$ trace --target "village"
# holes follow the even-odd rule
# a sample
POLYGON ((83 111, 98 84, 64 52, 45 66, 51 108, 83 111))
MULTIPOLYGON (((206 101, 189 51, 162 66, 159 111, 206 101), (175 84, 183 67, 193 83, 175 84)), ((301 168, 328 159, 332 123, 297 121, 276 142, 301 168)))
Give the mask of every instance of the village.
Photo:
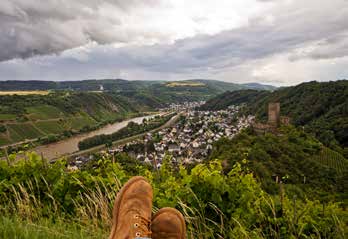
MULTIPOLYGON (((185 165, 202 162, 209 154, 213 147, 213 143, 224 137, 231 139, 242 130, 250 126, 254 123, 254 115, 244 116, 240 114, 241 106, 229 106, 226 110, 212 111, 204 111, 196 110, 205 102, 185 102, 181 104, 172 104, 165 108, 158 110, 161 112, 176 112, 179 116, 177 122, 171 126, 152 133, 146 133, 144 137, 132 141, 124 144, 108 147, 107 150, 101 151, 102 154, 109 154, 116 155, 121 153, 125 153, 142 163, 151 165, 156 169, 161 167, 164 159, 168 157, 174 165, 185 165)), ((73 159, 70 163, 71 169, 78 169, 93 159, 93 155, 87 156, 79 156, 73 159)))
POLYGON ((199 111, 194 108, 201 103, 186 103, 182 105, 173 105, 169 108, 174 109, 181 115, 178 122, 171 127, 163 129, 155 133, 147 133, 143 139, 130 142, 124 145, 109 149, 108 153, 114 154, 121 153, 126 153, 143 163, 152 165, 156 168, 160 168, 164 159, 169 158, 173 164, 178 164, 185 165, 195 163, 199 163, 207 157, 213 148, 213 143, 224 137, 231 139, 243 129, 249 127, 254 120, 254 116, 239 116, 240 106, 230 106, 227 110, 213 111, 199 111))

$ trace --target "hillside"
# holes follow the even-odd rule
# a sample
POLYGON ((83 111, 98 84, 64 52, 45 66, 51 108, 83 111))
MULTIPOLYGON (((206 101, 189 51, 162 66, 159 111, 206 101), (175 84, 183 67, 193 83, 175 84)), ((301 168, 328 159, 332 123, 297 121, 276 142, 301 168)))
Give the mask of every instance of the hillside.
POLYGON ((147 87, 142 89, 141 92, 149 95, 154 96, 164 101, 169 103, 173 102, 194 101, 206 100, 211 98, 215 96, 228 90, 231 91, 242 89, 244 88, 243 86, 236 84, 218 81, 208 80, 189 80, 185 81, 156 82, 147 87))
POLYGON ((219 110, 226 109, 228 106, 233 105, 237 105, 245 103, 254 102, 259 101, 257 100, 261 99, 270 94, 271 93, 267 91, 247 90, 239 90, 232 92, 228 91, 221 94, 209 100, 203 105, 199 108, 202 110, 219 110))
POLYGON ((292 87, 282 88, 273 92, 259 91, 245 91, 227 92, 212 99, 202 106, 202 109, 208 109, 212 110, 225 108, 229 105, 244 103, 248 104, 249 113, 255 114, 259 120, 266 120, 267 112, 267 106, 269 102, 281 102, 281 114, 289 116, 293 124, 299 126, 305 126, 306 131, 314 133, 320 140, 328 146, 334 147, 336 139, 344 148, 348 146, 348 80, 342 80, 333 82, 313 82, 305 83, 292 87))
POLYGON ((55 135, 63 135, 68 136, 74 133, 88 131, 106 123, 118 121, 128 117, 134 116, 142 112, 151 110, 162 105, 154 99, 146 96, 130 97, 123 96, 115 93, 72 92, 57 92, 44 95, 10 95, 0 96, 1 105, 0 108, 0 145, 10 144, 22 141, 28 139, 40 138, 42 142, 55 140, 55 135))
POLYGON ((212 160, 219 159, 224 162, 225 170, 228 173, 236 163, 241 163, 245 160, 246 165, 256 176, 261 182, 263 187, 268 193, 275 194, 279 194, 279 185, 276 181, 282 181, 286 188, 289 194, 295 194, 299 197, 319 198, 322 200, 336 200, 340 201, 344 199, 345 188, 348 172, 348 160, 338 153, 323 146, 319 141, 303 132, 292 127, 283 127, 278 136, 272 134, 256 135, 249 130, 242 133, 231 140, 223 139, 215 143, 212 154, 208 157, 212 160))

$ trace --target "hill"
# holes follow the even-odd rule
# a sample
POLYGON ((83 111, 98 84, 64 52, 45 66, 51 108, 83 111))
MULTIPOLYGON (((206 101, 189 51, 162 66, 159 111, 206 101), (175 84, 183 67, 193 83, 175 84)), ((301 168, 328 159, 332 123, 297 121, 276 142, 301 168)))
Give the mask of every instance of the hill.
POLYGON ((244 86, 250 89, 261 90, 263 90, 272 91, 277 89, 277 87, 270 85, 266 85, 258 83, 248 83, 244 84, 241 84, 244 86))
POLYGON ((127 97, 113 92, 100 93, 94 92, 52 92, 46 95, 6 95, 0 96, 1 105, 0 108, 0 146, 14 143, 29 139, 41 138, 41 141, 45 142, 55 140, 57 135, 63 135, 68 136, 74 133, 89 131, 107 123, 121 120, 127 117, 135 116, 142 112, 152 110, 163 105, 156 100, 156 99, 146 96, 127 97))
POLYGON ((289 194, 295 194, 299 197, 319 198, 322 200, 343 200, 348 172, 348 160, 339 153, 329 149, 322 145, 319 141, 302 131, 291 126, 281 128, 279 135, 268 134, 262 135, 255 134, 250 130, 245 131, 231 140, 227 139, 222 139, 214 144, 213 151, 210 156, 210 160, 219 159, 224 162, 225 170, 228 173, 236 163, 245 163, 261 182, 263 187, 268 193, 275 194, 279 194, 279 182, 282 181, 289 194))
POLYGON ((248 85, 250 84, 237 84, 220 81, 198 79, 182 81, 129 81, 121 79, 102 79, 100 80, 68 81, 57 82, 51 81, 4 81, 0 82, 0 91, 18 91, 51 90, 63 90, 86 91, 98 91, 102 88, 106 91, 116 91, 120 92, 131 91, 144 91, 151 92, 160 87, 170 92, 174 91, 185 91, 189 90, 194 91, 198 90, 200 92, 204 90, 211 95, 224 92, 228 90, 231 91, 242 89, 260 89, 269 88, 269 86, 258 84, 248 85))
POLYGON ((305 83, 292 87, 281 88, 273 92, 250 90, 246 90, 231 92, 227 92, 207 101, 207 103, 201 109, 212 110, 221 109, 225 108, 229 105, 236 104, 247 103, 249 112, 256 115, 259 120, 266 120, 267 112, 267 106, 269 102, 281 102, 281 114, 289 116, 293 124, 297 126, 305 126, 306 131, 311 132, 327 146, 334 147, 337 142, 344 147, 348 146, 348 80, 341 80, 332 82, 311 82, 305 83))
POLYGON ((257 102, 258 100, 263 98, 268 95, 269 95, 270 92, 266 91, 248 90, 239 90, 234 92, 228 91, 223 93, 209 100, 203 105, 199 108, 202 110, 219 110, 226 109, 228 106, 233 105, 237 105, 245 103, 257 102))

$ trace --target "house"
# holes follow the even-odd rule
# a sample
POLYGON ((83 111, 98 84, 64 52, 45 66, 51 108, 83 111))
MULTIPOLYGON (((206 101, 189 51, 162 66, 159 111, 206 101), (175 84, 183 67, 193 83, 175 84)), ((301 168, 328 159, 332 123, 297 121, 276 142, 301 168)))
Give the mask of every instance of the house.
POLYGON ((168 146, 168 152, 173 153, 178 153, 180 152, 180 148, 178 144, 174 143, 170 143, 168 146))

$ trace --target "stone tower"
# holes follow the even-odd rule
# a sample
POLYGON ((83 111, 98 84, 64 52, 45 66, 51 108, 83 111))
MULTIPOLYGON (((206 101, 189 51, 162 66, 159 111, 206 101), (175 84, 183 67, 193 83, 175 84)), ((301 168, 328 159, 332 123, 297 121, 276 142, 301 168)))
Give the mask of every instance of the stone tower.
POLYGON ((276 103, 269 103, 268 108, 268 123, 271 125, 276 126, 278 127, 280 123, 280 103, 278 102, 276 103))

